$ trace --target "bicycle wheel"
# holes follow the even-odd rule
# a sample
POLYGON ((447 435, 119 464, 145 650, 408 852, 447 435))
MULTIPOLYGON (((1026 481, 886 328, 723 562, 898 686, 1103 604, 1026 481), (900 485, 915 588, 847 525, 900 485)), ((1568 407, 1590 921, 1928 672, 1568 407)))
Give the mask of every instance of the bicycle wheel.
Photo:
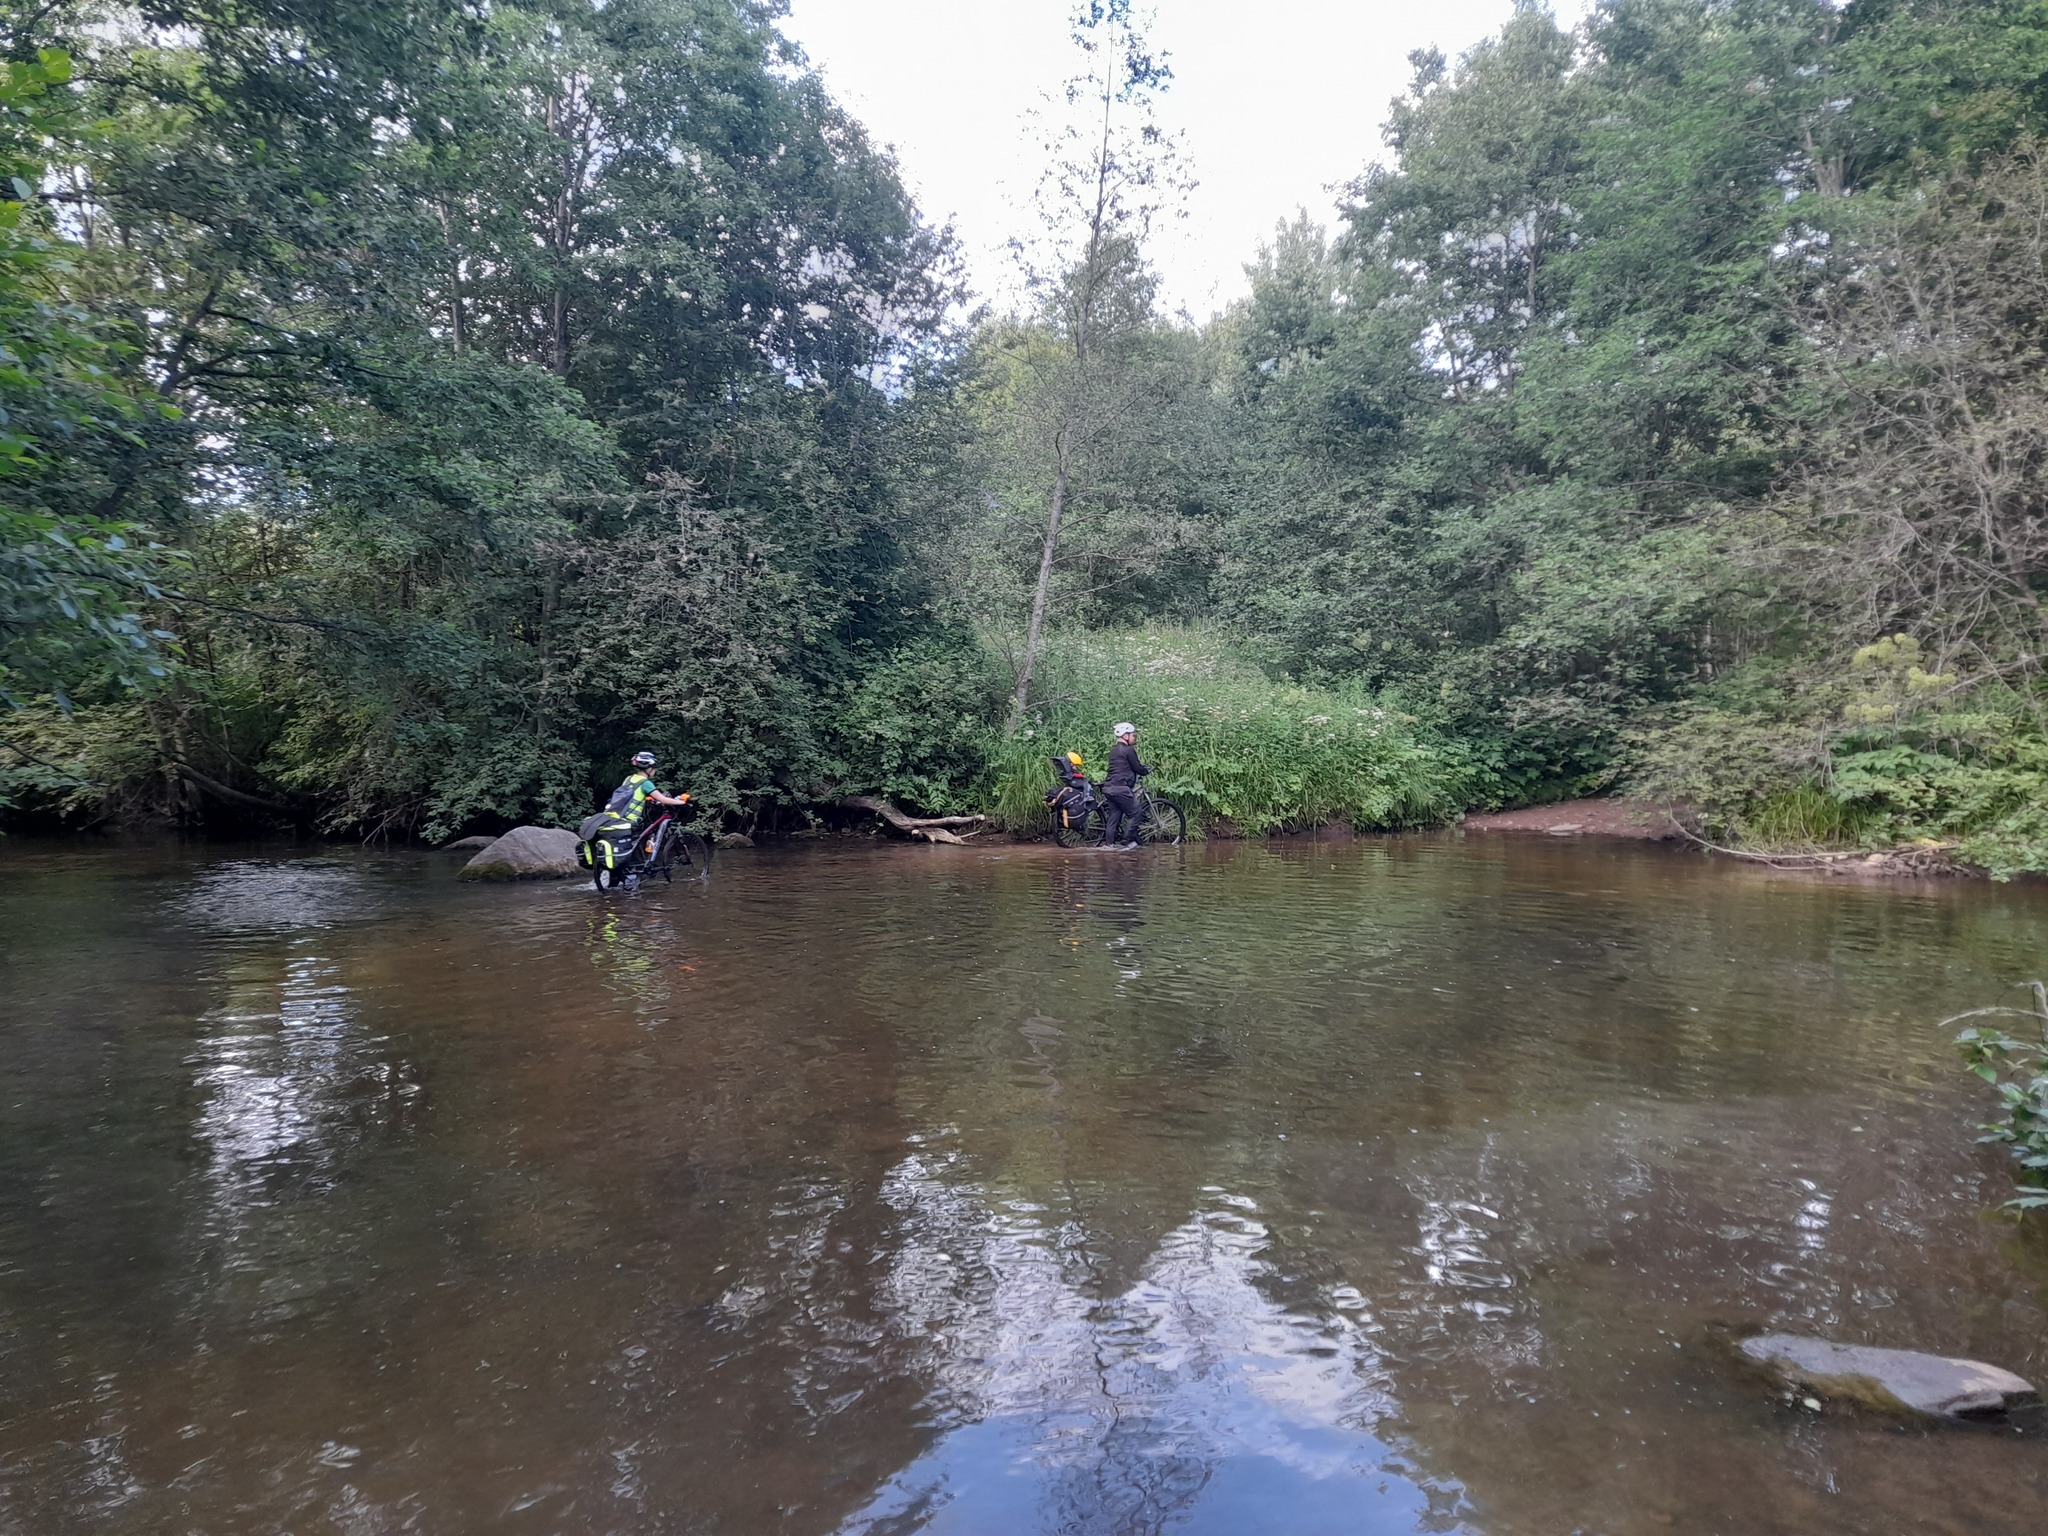
POLYGON ((601 893, 609 893, 618 888, 619 880, 618 871, 600 864, 593 870, 593 883, 596 890, 601 893))
POLYGON ((1103 813, 1099 806, 1090 810, 1085 817, 1071 820, 1056 809, 1053 814, 1053 833, 1055 841, 1063 848, 1079 848, 1098 842, 1103 834, 1103 813))
POLYGON ((708 873, 713 853, 713 849, 706 839, 694 832, 683 831, 676 834, 674 840, 681 861, 701 873, 708 873))
POLYGON ((1176 804, 1167 800, 1146 796, 1137 841, 1150 844, 1178 844, 1185 840, 1186 823, 1184 814, 1176 804))

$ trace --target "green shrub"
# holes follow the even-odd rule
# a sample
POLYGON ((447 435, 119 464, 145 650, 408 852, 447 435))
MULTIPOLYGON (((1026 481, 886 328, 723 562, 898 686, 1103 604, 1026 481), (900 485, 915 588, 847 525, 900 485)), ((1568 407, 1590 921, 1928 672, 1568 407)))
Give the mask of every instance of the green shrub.
POLYGON ((2025 1018, 2031 1022, 2035 1039, 2021 1041, 1989 1025, 1973 1025, 1959 1033, 1956 1041, 1972 1071, 1997 1091, 2004 1111, 2000 1118, 1983 1126, 1985 1143, 2005 1146, 2021 1168, 2017 1191, 2006 1207, 2017 1210, 2048 1208, 2048 989, 2039 981, 2030 982, 2036 1004, 2032 1010, 1996 1007, 1973 1010, 1944 1022, 1949 1025, 1970 1018, 2001 1016, 2025 1018))
POLYGON ((975 810, 987 799, 1004 687, 994 658, 967 638, 933 637, 904 646, 867 671, 835 723, 835 745, 845 764, 844 784, 876 790, 931 814, 952 814, 975 810))
POLYGON ((1876 848, 1934 840, 1999 879, 2048 870, 2048 740, 2042 700, 1993 684, 1961 694, 1955 679, 1923 671, 1919 649, 1898 635, 1858 651, 1846 668, 1796 682, 1757 666, 1664 715, 1634 739, 1633 791, 1691 805, 1710 833, 1741 846, 1763 849, 1876 848))
POLYGON ((1205 630, 1165 628, 1058 638, 1049 645, 1039 671, 1042 702, 1022 732, 1002 743, 987 808, 1012 829, 1044 827, 1043 791, 1054 781, 1049 759, 1058 751, 1079 750, 1096 776, 1104 769, 1114 723, 1127 719, 1139 725, 1141 754, 1156 770, 1149 785, 1180 804, 1197 827, 1221 817, 1246 834, 1342 822, 1366 829, 1414 826, 1445 819, 1458 809, 1468 769, 1454 750, 1422 740, 1415 721, 1384 700, 1269 680, 1205 630))

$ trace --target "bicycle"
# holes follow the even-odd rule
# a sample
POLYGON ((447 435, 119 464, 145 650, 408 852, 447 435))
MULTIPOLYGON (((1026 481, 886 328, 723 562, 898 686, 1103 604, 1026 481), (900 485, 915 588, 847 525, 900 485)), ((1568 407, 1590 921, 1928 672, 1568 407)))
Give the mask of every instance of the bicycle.
POLYGON ((611 842, 608 856, 595 837, 588 842, 594 887, 602 894, 617 890, 636 891, 644 877, 659 875, 665 883, 672 883, 676 864, 690 865, 707 875, 712 854, 711 846, 699 835, 676 826, 673 816, 665 813, 634 834, 629 846, 611 842))
MULTIPOLYGON (((1140 820, 1132 840, 1142 844, 1179 844, 1186 839, 1186 818, 1180 807, 1140 786, 1134 792, 1140 820)), ((1055 813, 1053 820, 1054 839, 1062 848, 1077 848, 1099 843, 1103 835, 1107 807, 1102 798, 1102 787, 1090 781, 1095 803, 1084 818, 1055 813)))

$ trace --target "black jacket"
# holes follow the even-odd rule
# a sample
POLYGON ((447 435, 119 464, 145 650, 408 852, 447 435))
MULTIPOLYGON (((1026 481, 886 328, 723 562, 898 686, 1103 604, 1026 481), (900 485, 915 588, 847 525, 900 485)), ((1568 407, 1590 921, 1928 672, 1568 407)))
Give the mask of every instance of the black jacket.
POLYGON ((1112 746, 1105 788, 1129 788, 1134 786, 1137 779, 1152 772, 1151 768, 1140 761, 1134 744, 1118 741, 1112 746))

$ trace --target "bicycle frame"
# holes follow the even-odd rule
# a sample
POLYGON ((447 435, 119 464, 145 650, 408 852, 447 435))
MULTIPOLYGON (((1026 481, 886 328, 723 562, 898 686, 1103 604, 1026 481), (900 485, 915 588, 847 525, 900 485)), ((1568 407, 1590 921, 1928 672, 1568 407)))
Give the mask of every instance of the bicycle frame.
POLYGON ((665 812, 636 837, 634 853, 630 862, 635 871, 646 867, 653 862, 667 836, 668 830, 673 824, 673 816, 665 812))

